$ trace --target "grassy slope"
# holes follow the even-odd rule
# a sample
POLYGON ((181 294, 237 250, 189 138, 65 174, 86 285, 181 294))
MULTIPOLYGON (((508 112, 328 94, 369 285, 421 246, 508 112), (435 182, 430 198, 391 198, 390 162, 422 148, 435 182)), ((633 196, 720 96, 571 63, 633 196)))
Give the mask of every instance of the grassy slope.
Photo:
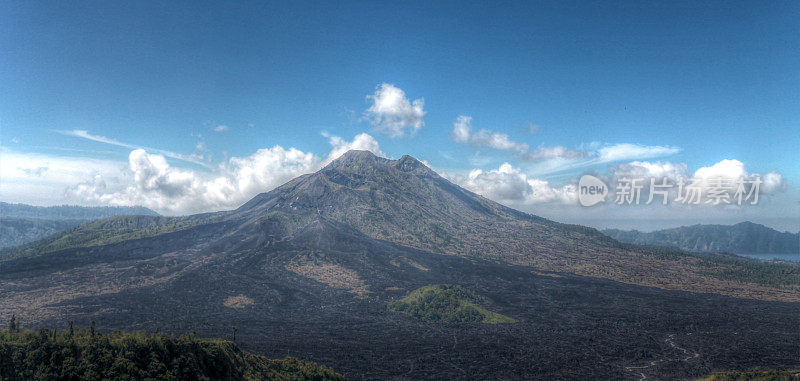
POLYGON ((197 339, 193 335, 177 337, 162 334, 150 334, 141 332, 129 333, 116 332, 108 334, 96 333, 87 329, 52 331, 44 329, 38 331, 16 330, 0 330, 0 380, 50 379, 75 380, 120 380, 137 379, 170 380, 338 380, 344 377, 321 365, 292 358, 274 360, 242 351, 232 342, 214 339, 197 339))
POLYGON ((419 288, 400 300, 394 302, 389 305, 390 310, 403 313, 423 321, 436 322, 461 323, 475 322, 492 324, 507 323, 515 323, 515 319, 490 311, 482 306, 485 300, 471 292, 458 286, 448 285, 430 285, 419 288))

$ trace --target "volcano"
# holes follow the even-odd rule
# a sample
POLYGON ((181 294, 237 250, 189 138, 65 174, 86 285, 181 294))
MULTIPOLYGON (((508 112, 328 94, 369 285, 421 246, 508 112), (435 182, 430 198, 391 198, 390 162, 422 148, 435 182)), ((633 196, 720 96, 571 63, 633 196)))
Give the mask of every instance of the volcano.
POLYGON ((317 172, 304 175, 256 197, 235 210, 181 217, 117 216, 83 225, 0 254, 0 315, 14 315, 27 326, 49 327, 94 321, 104 329, 144 329, 227 337, 235 326, 238 343, 246 349, 270 356, 291 355, 322 363, 354 379, 418 378, 589 378, 690 377, 729 368, 797 366, 797 317, 800 312, 800 271, 796 265, 759 263, 724 254, 704 255, 620 243, 588 227, 563 224, 511 209, 457 186, 409 155, 393 161, 366 151, 349 151, 317 172), (485 302, 485 307, 510 318, 508 324, 426 322, 388 309, 388 305, 419 288, 438 284, 456 285, 485 302))

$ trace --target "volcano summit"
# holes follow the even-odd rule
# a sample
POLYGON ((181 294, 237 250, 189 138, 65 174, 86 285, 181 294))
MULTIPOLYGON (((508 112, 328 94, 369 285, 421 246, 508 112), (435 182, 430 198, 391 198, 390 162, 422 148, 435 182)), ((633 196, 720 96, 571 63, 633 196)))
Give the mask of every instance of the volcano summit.
MULTIPOLYGON (((322 363, 354 379, 418 378, 638 378, 642 375, 688 377, 728 368, 797 366, 797 317, 800 312, 800 269, 796 266, 758 262, 722 254, 706 255, 623 244, 591 228, 558 223, 500 205, 453 184, 410 156, 391 161, 366 151, 350 151, 317 172, 304 175, 266 193, 259 194, 236 210, 180 217, 118 216, 86 224, 0 254, 0 315, 15 314, 26 326, 59 327, 70 321, 96 321, 101 328, 144 329, 227 337, 236 326, 238 343, 247 350, 270 356, 289 354, 322 363), (439 284, 458 286, 434 288, 462 292, 476 308, 509 317, 505 323, 488 324, 453 318, 447 324, 389 310, 388 305, 423 287, 439 284)), ((448 303, 468 303, 451 295, 435 295, 448 303)))

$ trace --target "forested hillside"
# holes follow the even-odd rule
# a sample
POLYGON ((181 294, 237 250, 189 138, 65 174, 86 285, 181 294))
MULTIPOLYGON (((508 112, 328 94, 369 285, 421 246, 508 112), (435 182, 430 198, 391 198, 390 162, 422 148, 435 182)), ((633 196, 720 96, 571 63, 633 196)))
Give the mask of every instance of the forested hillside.
POLYGON ((24 204, 16 204, 0 202, 0 215, 3 218, 9 217, 22 218, 32 218, 54 220, 69 220, 73 219, 88 220, 93 220, 105 218, 118 215, 159 215, 155 211, 142 207, 114 207, 110 206, 96 207, 89 207, 73 205, 63 205, 42 207, 24 204))
POLYGON ((73 227, 84 224, 91 220, 74 219, 70 220, 51 220, 27 218, 0 217, 0 248, 22 245, 73 227))
POLYGON ((8 329, 0 331, 0 379, 5 380, 145 380, 338 380, 344 377, 321 365, 289 357, 279 360, 274 360, 244 352, 233 342, 216 339, 200 339, 191 334, 178 337, 165 334, 154 334, 142 332, 126 333, 121 332, 101 333, 92 328, 44 329, 33 331, 18 328, 12 319, 8 329))
POLYGON ((21 204, 13 204, 0 202, 0 248, 18 246, 47 237, 64 230, 88 223, 92 221, 119 215, 138 215, 157 216, 157 213, 149 209, 141 207, 87 207, 67 205, 44 207, 21 204))

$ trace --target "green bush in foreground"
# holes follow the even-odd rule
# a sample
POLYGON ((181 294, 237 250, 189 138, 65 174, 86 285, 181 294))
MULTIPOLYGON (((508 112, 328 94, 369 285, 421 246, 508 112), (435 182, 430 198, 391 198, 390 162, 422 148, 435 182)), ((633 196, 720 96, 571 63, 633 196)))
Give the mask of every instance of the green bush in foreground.
POLYGON ((37 331, 21 330, 12 321, 8 329, 0 331, 0 380, 340 380, 344 377, 323 366, 289 357, 281 360, 274 360, 242 351, 232 342, 214 339, 199 339, 191 335, 176 337, 164 334, 152 334, 143 332, 125 333, 119 331, 107 334, 97 333, 94 329, 42 330, 37 331))
POLYGON ((388 308, 393 311, 404 313, 417 319, 428 322, 467 323, 473 322, 494 324, 503 323, 515 323, 515 319, 490 311, 480 305, 484 303, 484 299, 461 287, 452 285, 429 285, 417 289, 402 299, 390 303, 388 308))
POLYGON ((800 381, 800 371, 756 371, 754 372, 718 372, 706 377, 700 379, 700 381, 800 381))

